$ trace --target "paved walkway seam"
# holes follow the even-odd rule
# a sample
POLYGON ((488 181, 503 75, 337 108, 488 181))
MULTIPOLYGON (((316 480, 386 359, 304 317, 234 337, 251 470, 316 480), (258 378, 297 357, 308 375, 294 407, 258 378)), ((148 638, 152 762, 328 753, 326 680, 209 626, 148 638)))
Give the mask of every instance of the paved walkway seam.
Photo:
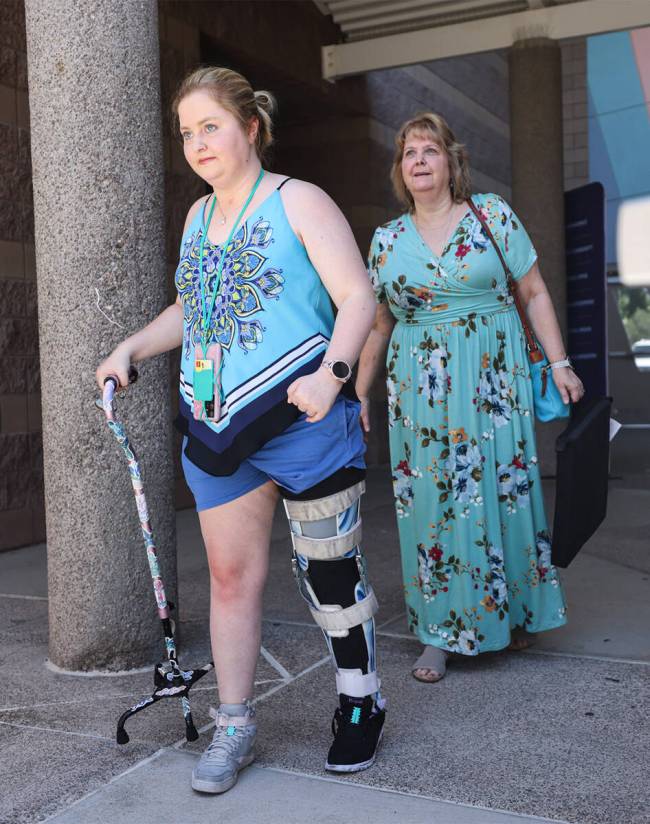
MULTIPOLYGON (((650 661, 606 656, 600 656, 586 653, 566 652, 543 649, 534 649, 530 648, 517 651, 517 654, 567 658, 573 658, 583 660, 591 660, 606 663, 618 663, 636 666, 650 666, 650 661)), ((383 637, 414 642, 422 643, 410 633, 390 632, 378 628, 376 632, 383 637)), ((503 650, 494 651, 494 654, 505 652, 507 648, 503 650)))
MULTIPOLYGON (((0 707, 0 713, 5 712, 14 712, 39 708, 88 703, 90 698, 85 698, 61 701, 43 702, 28 705, 7 707, 0 707)), ((94 696, 92 700, 133 699, 133 689, 127 693, 113 694, 101 694, 94 696)), ((208 692, 217 688, 214 684, 209 686, 193 686, 191 694, 193 695, 199 692, 208 692)), ((272 683, 277 684, 285 680, 281 678, 272 678, 270 679, 264 679, 254 682, 255 686, 259 686, 272 683)))
POLYGON ((300 621, 280 619, 270 618, 263 618, 263 623, 266 623, 274 625, 282 625, 304 627, 315 629, 321 629, 313 622, 304 622, 300 621))
MULTIPOLYGON (((74 731, 43 727, 20 723, 0 720, 0 725, 7 726, 20 729, 27 730, 58 734, 76 737, 80 737, 107 742, 113 744, 116 739, 91 733, 76 732, 74 731)), ((147 742, 138 742, 142 744, 147 742)))
POLYGON ((399 610, 401 611, 389 619, 377 625, 377 631, 379 631, 384 627, 389 625, 395 621, 403 617, 404 614, 404 610, 399 610))
POLYGON ((282 677, 285 681, 289 681, 293 679, 292 675, 262 644, 260 647, 260 653, 265 659, 282 677))
POLYGON ((630 659, 596 655, 567 652, 539 649, 525 649, 518 652, 530 655, 549 656, 567 658, 575 658, 585 660, 592 660, 607 663, 619 663, 640 666, 650 666, 650 661, 646 661, 638 659, 630 659))
POLYGON ((391 795, 396 795, 422 799, 456 807, 514 816, 534 822, 547 822, 551 821, 555 824, 572 824, 564 819, 552 819, 500 808, 468 804, 453 801, 440 797, 376 786, 355 780, 351 782, 344 779, 277 767, 255 764, 253 769, 260 769, 307 778, 324 782, 339 784, 348 787, 361 788, 391 795))
POLYGON ((16 599, 23 600, 44 601, 48 601, 48 597, 44 596, 40 596, 23 594, 0 593, 0 598, 16 599))

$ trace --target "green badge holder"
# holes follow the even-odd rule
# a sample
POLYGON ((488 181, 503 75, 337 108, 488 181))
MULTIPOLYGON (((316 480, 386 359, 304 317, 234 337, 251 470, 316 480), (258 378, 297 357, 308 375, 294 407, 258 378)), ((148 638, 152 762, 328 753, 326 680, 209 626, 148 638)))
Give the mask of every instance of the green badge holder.
POLYGON ((214 365, 213 360, 195 359, 193 382, 193 394, 196 401, 208 402, 214 400, 214 391, 215 387, 214 376, 214 365))

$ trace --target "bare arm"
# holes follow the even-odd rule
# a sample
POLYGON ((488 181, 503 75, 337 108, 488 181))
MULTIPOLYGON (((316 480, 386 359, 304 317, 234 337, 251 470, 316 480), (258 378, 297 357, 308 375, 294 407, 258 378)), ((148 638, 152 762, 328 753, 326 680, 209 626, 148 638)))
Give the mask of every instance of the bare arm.
MULTIPOLYGON (((547 288, 536 262, 527 273, 517 283, 517 290, 531 323, 532 328, 550 363, 563 360, 567 357, 565 348, 556 314, 547 288)), ((570 401, 577 402, 585 392, 582 383, 574 371, 567 367, 551 370, 554 380, 565 403, 570 401)))
MULTIPOLYGON (((134 361, 141 361, 175 348, 181 345, 183 333, 183 310, 179 297, 174 303, 165 309, 150 323, 145 327, 121 342, 96 370, 96 380, 101 389, 106 378, 110 374, 117 376, 122 387, 128 386, 128 372, 130 364, 134 361)), ((205 199, 201 198, 192 205, 185 222, 184 233, 205 199)))
POLYGON ((293 181, 283 191, 287 214, 292 225, 304 244, 310 259, 338 310, 332 337, 326 355, 327 359, 342 359, 353 365, 357 360, 373 324, 375 308, 374 297, 364 264, 349 225, 338 207, 330 197, 317 187, 302 181, 293 181))
POLYGON ((369 433, 370 427, 369 395, 372 386, 383 364, 393 329, 396 322, 386 303, 378 303, 376 310, 375 321, 367 341, 360 355, 356 384, 356 392, 361 402, 360 419, 364 432, 369 433))
POLYGON ((395 322, 394 317, 385 303, 379 303, 376 308, 375 320, 372 329, 360 356, 356 385, 356 391, 359 398, 367 398, 371 388, 383 363, 395 322))
MULTIPOLYGON (((292 181, 283 191, 283 200, 290 223, 304 244, 310 259, 338 310, 332 337, 325 358, 332 360, 343 360, 352 366, 357 360, 372 326, 375 312, 375 300, 363 261, 348 223, 334 202, 318 188, 302 181, 292 181)), ((307 413, 309 422, 321 420, 330 409, 341 387, 328 371, 319 368, 316 373, 297 379, 288 389, 288 400, 307 413)))

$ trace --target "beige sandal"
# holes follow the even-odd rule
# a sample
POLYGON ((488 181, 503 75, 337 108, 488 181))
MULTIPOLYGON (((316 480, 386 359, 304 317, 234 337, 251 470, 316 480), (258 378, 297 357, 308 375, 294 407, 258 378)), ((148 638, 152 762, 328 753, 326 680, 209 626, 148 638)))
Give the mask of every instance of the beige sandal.
POLYGON ((522 651, 533 645, 536 641, 537 637, 535 633, 529 633, 520 628, 515 628, 511 634, 511 641, 507 649, 510 651, 522 651))
POLYGON ((445 676, 448 653, 440 648, 430 645, 426 645, 422 653, 414 664, 411 671, 414 678, 419 681, 427 683, 434 683, 440 680, 445 676))

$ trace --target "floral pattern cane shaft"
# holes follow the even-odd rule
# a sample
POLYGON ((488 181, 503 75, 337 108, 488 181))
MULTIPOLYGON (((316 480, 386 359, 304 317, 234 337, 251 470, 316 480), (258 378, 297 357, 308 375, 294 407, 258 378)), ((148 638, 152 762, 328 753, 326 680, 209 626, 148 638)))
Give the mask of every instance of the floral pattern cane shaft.
MULTIPOLYGON (((113 420, 108 420, 108 425, 126 456, 132 485, 135 494, 136 504, 147 555, 159 616, 163 619, 169 617, 169 611, 154 542, 142 480, 140 467, 128 439, 123 426, 120 422, 113 420)), ((172 639, 166 639, 167 645, 173 647, 172 639)))
MULTIPOLYGON (((131 447, 123 425, 114 418, 113 399, 118 382, 117 378, 110 378, 105 382, 102 400, 95 404, 104 411, 108 425, 126 457, 148 561, 154 592, 163 630, 167 663, 157 664, 154 671, 155 688, 152 694, 142 699, 121 714, 117 724, 116 741, 120 744, 126 744, 130 740, 124 726, 129 718, 165 698, 180 698, 185 724, 186 740, 191 741, 198 739, 198 733, 194 725, 188 694, 192 686, 215 667, 212 662, 197 668, 185 670, 178 665, 173 623, 170 617, 170 606, 167 601, 154 542, 144 490, 140 467, 135 454, 131 447)), ((138 376, 136 371, 133 380, 138 376)))

